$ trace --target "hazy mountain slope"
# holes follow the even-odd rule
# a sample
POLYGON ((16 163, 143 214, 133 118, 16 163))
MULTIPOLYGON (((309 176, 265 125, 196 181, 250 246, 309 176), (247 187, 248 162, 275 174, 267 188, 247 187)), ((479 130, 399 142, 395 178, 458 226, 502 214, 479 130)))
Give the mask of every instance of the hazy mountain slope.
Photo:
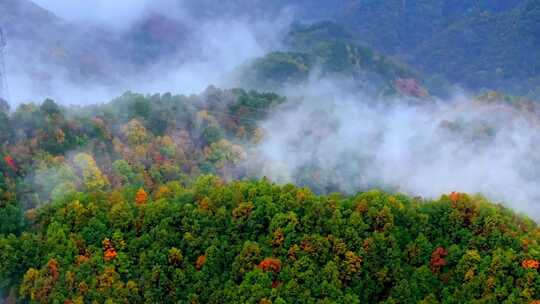
POLYGON ((427 92, 419 85, 421 84, 437 95, 445 95, 448 90, 447 83, 425 75, 402 61, 392 58, 363 45, 354 35, 338 24, 330 21, 324 21, 308 25, 294 24, 284 39, 284 47, 282 51, 272 52, 256 60, 246 68, 246 81, 257 88, 277 89, 287 84, 305 82, 314 77, 327 77, 339 79, 352 79, 358 90, 371 91, 375 94, 392 94, 398 91, 418 97, 427 97, 427 92), (409 88, 404 90, 397 89, 405 83, 409 83, 409 88))
POLYGON ((31 2, 26 0, 2 0, 0 3, 0 10, 3 14, 0 14, 0 23, 11 36, 16 37, 26 36, 43 41, 50 39, 51 38, 45 36, 47 28, 53 28, 59 32, 67 25, 49 11, 45 10, 31 2))
POLYGON ((64 102, 78 102, 79 97, 86 92, 97 91, 92 95, 99 95, 103 98, 127 89, 134 81, 135 75, 145 75, 151 67, 166 62, 171 69, 200 53, 201 45, 193 42, 193 37, 189 35, 194 29, 187 24, 174 18, 151 12, 143 15, 126 29, 121 31, 105 26, 68 22, 28 0, 0 0, 0 26, 4 29, 8 43, 6 54, 6 63, 9 83, 12 91, 11 97, 18 102, 27 101, 28 98, 38 100, 46 96, 55 97, 64 96, 64 102), (109 90, 115 93, 103 93, 109 90))
MULTIPOLYGON (((199 43, 201 33, 197 32, 208 21, 240 15, 239 19, 248 24, 264 16, 276 18, 294 11, 295 20, 307 22, 323 19, 332 19, 346 27, 349 32, 327 31, 323 39, 353 41, 356 45, 367 46, 379 53, 397 57, 434 79, 447 79, 471 89, 496 89, 522 95, 530 93, 533 97, 540 94, 540 52, 536 51, 540 45, 538 0, 483 1, 404 1, 400 0, 364 1, 255 1, 237 0, 218 6, 211 0, 189 3, 177 2, 184 9, 182 18, 168 17, 159 13, 148 13, 121 33, 102 28, 77 26, 64 21, 29 1, 0 0, 0 7, 4 12, 0 17, 0 25, 6 29, 10 44, 9 53, 13 69, 24 69, 15 62, 31 62, 24 65, 25 72, 45 96, 49 84, 60 74, 65 75, 67 80, 77 82, 91 80, 109 85, 122 80, 128 75, 144 74, 147 67, 166 62, 170 68, 208 53, 203 52, 207 46, 199 43)), ((292 51, 306 52, 300 48, 312 47, 303 34, 294 36, 297 41, 292 51)), ((349 56, 345 53, 330 54, 336 48, 327 48, 324 56, 349 56)), ((243 46, 233 42, 229 47, 241 50, 243 46)))
POLYGON ((490 12, 494 13, 507 11, 524 0, 496 1, 466 1, 462 0, 454 1, 435 0, 425 1, 384 0, 380 1, 373 0, 355 1, 343 15, 343 22, 349 26, 367 43, 391 53, 399 53, 408 54, 422 42, 436 37, 440 31, 464 18, 477 16, 484 12, 490 12))
MULTIPOLYGON (((111 61, 110 51, 115 44, 107 37, 106 33, 96 30, 92 32, 83 29, 74 24, 70 24, 44 9, 26 0, 0 0, 0 7, 0 26, 4 29, 8 42, 7 57, 8 73, 14 86, 21 81, 32 82, 34 90, 45 93, 53 78, 59 74, 65 75, 67 80, 78 81, 96 79, 110 80, 110 74, 106 63, 111 61)), ((118 66, 122 61, 118 61, 118 66)))
POLYGON ((365 43, 385 53, 398 55, 427 72, 440 74, 452 81, 473 89, 479 89, 485 87, 492 89, 505 89, 521 94, 525 94, 539 86, 540 81, 537 77, 540 65, 540 57, 538 53, 540 32, 538 28, 540 23, 539 0, 493 1, 415 1, 385 0, 383 1, 359 1, 344 14, 342 21, 365 43))
POLYGON ((445 1, 441 0, 425 1, 390 0, 340 1, 298 1, 285 2, 272 2, 272 9, 288 7, 295 8, 297 18, 307 20, 330 19, 343 25, 363 44, 388 55, 399 56, 413 66, 421 67, 426 73, 434 73, 471 89, 507 89, 515 93, 538 95, 539 80, 537 76, 540 63, 539 50, 540 25, 539 0, 499 0, 493 1, 483 0, 477 1, 461 0, 445 1))
POLYGON ((424 43, 415 51, 414 56, 419 64, 427 71, 442 73, 452 80, 474 87, 494 87, 525 93, 536 88, 537 94, 540 83, 540 51, 540 1, 530 1, 509 12, 502 14, 485 13, 454 24, 424 43))
POLYGON ((424 1, 391 0, 337 1, 291 1, 253 2, 238 0, 227 3, 225 11, 236 12, 241 8, 254 14, 264 11, 270 15, 287 8, 295 12, 296 18, 309 22, 325 19, 333 20, 345 26, 361 44, 388 55, 398 56, 413 66, 417 67, 429 74, 435 74, 473 90, 484 88, 506 90, 519 94, 529 94, 535 96, 539 94, 540 81, 537 77, 540 65, 539 38, 540 13, 538 13, 539 0, 482 0, 478 1, 460 0, 446 1, 442 0, 424 1))

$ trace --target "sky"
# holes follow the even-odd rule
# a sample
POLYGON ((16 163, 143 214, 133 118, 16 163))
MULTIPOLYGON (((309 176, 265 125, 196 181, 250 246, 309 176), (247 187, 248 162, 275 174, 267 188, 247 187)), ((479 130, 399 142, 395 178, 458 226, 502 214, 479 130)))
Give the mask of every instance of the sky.
POLYGON ((49 10, 65 20, 78 23, 83 22, 92 25, 101 25, 119 30, 125 29, 135 21, 148 10, 154 10, 163 13, 176 13, 178 6, 178 1, 170 0, 74 0, 32 0, 38 5, 49 10))

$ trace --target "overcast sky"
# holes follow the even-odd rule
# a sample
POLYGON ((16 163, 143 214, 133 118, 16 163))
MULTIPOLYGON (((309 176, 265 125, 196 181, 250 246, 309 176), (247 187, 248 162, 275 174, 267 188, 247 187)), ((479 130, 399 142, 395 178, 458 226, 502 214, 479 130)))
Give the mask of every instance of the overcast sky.
POLYGON ((96 25, 105 25, 120 30, 125 28, 135 21, 144 13, 148 11, 158 11, 166 13, 177 13, 179 1, 171 0, 32 0, 37 4, 51 11, 60 17, 69 21, 90 23, 96 25))

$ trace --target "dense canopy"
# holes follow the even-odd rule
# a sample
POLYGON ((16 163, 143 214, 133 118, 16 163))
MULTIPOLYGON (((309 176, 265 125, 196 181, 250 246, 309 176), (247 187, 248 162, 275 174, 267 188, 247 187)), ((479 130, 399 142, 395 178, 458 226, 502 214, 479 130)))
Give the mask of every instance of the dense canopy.
POLYGON ((0 287, 10 291, 11 297, 39 303, 128 303, 140 302, 241 303, 464 303, 474 301, 485 303, 529 303, 540 298, 539 252, 538 238, 540 231, 536 224, 482 198, 453 193, 436 201, 426 201, 374 190, 348 197, 338 194, 318 196, 306 189, 289 185, 279 186, 265 180, 225 183, 217 177, 204 176, 187 185, 174 181, 161 185, 141 201, 143 191, 128 187, 108 192, 98 191, 73 194, 28 214, 29 226, 22 234, 0 236, 0 287))

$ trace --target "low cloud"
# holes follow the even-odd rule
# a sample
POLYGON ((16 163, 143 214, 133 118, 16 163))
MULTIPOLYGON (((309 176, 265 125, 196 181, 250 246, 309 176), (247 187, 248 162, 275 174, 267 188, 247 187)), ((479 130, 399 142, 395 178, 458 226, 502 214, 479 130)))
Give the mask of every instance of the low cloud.
POLYGON ((522 112, 501 103, 487 104, 462 95, 446 100, 419 101, 407 98, 379 98, 352 91, 339 83, 322 80, 289 92, 291 101, 261 125, 265 132, 265 136, 252 161, 262 168, 258 174, 280 182, 293 182, 311 186, 320 192, 341 191, 352 193, 374 187, 432 198, 454 191, 483 194, 492 200, 526 213, 537 219, 540 215, 540 204, 535 203, 540 197, 538 166, 538 144, 540 140, 540 123, 532 116, 524 116, 522 112))
POLYGON ((36 1, 69 23, 32 24, 32 19, 27 20, 31 29, 36 29, 36 33, 26 35, 8 30, 9 45, 6 56, 6 62, 11 103, 15 105, 24 102, 38 102, 48 97, 64 104, 87 104, 107 101, 128 90, 150 93, 157 92, 167 92, 187 94, 198 93, 211 84, 225 87, 238 85, 237 73, 240 66, 278 47, 284 33, 293 19, 289 11, 284 11, 275 16, 262 16, 258 18, 243 13, 206 16, 187 2, 169 0, 147 1, 140 0, 130 1, 78 1, 70 2, 54 1, 36 1))
POLYGON ((150 11, 154 12, 165 13, 172 15, 177 14, 179 10, 178 1, 168 0, 117 0, 113 1, 107 0, 90 0, 84 1, 76 0, 72 1, 58 0, 32 0, 37 4, 46 9, 52 12, 62 19, 75 23, 103 27, 119 31, 127 29, 150 11))

